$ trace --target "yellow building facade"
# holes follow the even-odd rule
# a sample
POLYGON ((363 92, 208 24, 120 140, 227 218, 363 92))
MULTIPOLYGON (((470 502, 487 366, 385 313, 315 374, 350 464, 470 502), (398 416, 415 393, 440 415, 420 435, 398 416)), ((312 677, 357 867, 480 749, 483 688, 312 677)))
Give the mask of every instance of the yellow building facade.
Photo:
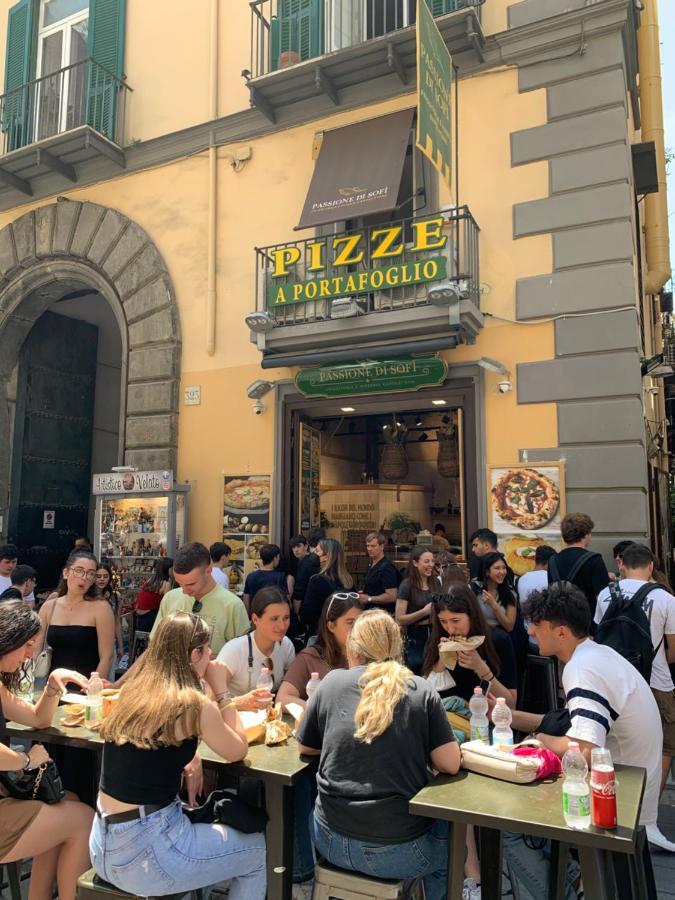
MULTIPOLYGON (((174 470, 177 481, 189 483, 189 537, 208 543, 244 528, 241 518, 224 517, 224 478, 271 475, 271 507, 259 531, 280 544, 311 523, 333 526, 342 505, 367 506, 368 514, 333 531, 343 540, 369 526, 389 528, 365 495, 402 484, 420 488, 414 511, 400 490, 397 507, 425 530, 442 521, 461 549, 474 527, 496 525, 504 541, 552 542, 563 509, 589 512, 597 524, 597 545, 604 553, 620 538, 652 539, 664 551, 668 470, 662 379, 654 374, 662 348, 659 284, 645 277, 658 267, 645 251, 646 229, 668 230, 654 193, 647 208, 632 146, 646 144, 640 71, 649 61, 638 36, 657 19, 655 0, 640 15, 627 0, 569 1, 563 14, 552 0, 441 1, 434 12, 458 71, 458 179, 449 187, 414 147, 415 75, 415 4, 406 2, 202 0, 186 17, 182 4, 140 0, 2 0, 0 22, 7 21, 0 171, 0 388, 8 398, 0 413, 0 532, 34 560, 63 550, 40 531, 43 507, 54 511, 63 546, 96 522, 81 486, 91 475, 124 464, 145 470, 174 470), (402 255, 409 260, 415 225, 439 214, 453 295, 437 304, 429 297, 434 281, 415 290, 347 291, 345 319, 322 297, 280 312, 270 301, 280 281, 269 274, 277 249, 401 222, 402 255), (317 226, 296 230, 320 156, 339 140, 351 166, 379 148, 350 144, 348 127, 377 119, 383 131, 406 109, 413 124, 392 202, 373 216, 331 217, 317 226), (335 373, 366 360, 396 359, 411 353, 442 360, 447 368, 439 384, 319 397, 298 390, 295 376, 321 364, 335 373), (560 494, 558 506, 537 522, 495 515, 491 489, 509 470, 534 463, 560 494), (387 480, 380 474, 387 424, 403 418, 409 473, 387 480), (302 473, 301 424, 323 448, 313 487, 302 473), (445 429, 453 440, 457 472, 438 477, 436 433, 445 429), (74 322, 98 329, 96 351, 72 366, 62 361, 94 339, 74 322), (247 390, 257 381, 265 382, 259 415, 247 390), (266 316, 270 331, 251 330, 249 313, 266 316), (469 230, 478 252, 467 262, 469 236, 469 230)), ((661 173, 664 155, 658 141, 650 158, 661 173)), ((295 280, 307 279, 305 254, 295 280)))

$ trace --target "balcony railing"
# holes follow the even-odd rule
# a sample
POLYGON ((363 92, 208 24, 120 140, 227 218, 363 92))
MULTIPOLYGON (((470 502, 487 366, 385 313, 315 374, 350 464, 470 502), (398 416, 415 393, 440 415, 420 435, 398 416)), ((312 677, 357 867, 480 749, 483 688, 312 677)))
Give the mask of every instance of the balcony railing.
POLYGON ((94 60, 90 58, 31 81, 0 96, 0 126, 2 130, 2 151, 3 155, 36 142, 67 132, 87 124, 119 146, 123 148, 126 99, 130 89, 128 85, 94 60))
POLYGON ((428 292, 436 280, 455 283, 462 298, 471 301, 479 308, 480 294, 478 227, 468 208, 464 207, 421 217, 396 220, 349 232, 333 233, 256 249, 256 278, 257 310, 265 311, 274 318, 277 325, 288 326, 306 324, 331 318, 331 306, 337 295, 355 297, 360 313, 381 314, 392 311, 430 306, 428 292), (351 250, 353 260, 363 254, 354 265, 341 263, 338 256, 345 251, 345 238, 361 235, 358 245, 351 250), (383 230, 400 227, 385 256, 379 255, 383 249, 383 230), (428 249, 420 250, 421 234, 425 232, 423 223, 429 223, 433 238, 428 249), (401 244, 403 251, 392 256, 389 250, 401 244), (434 264, 440 278, 430 278, 434 264), (444 236, 443 247, 437 247, 444 236), (315 299, 306 299, 316 292, 315 299))
MULTIPOLYGON (((416 13, 416 0, 252 0, 250 73, 253 78, 335 51, 344 49, 390 33, 414 24, 416 13)), ((479 15, 480 3, 476 0, 426 0, 434 15, 442 15, 473 6, 479 15)))

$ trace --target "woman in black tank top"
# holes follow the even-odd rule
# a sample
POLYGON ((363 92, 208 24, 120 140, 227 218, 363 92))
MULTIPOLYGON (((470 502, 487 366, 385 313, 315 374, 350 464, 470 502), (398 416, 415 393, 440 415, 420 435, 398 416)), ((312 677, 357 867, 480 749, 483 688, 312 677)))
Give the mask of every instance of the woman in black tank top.
POLYGON ((227 687, 223 666, 210 660, 210 630, 202 617, 179 611, 162 620, 148 648, 127 678, 114 709, 103 722, 101 733, 104 743, 100 788, 90 847, 93 866, 101 877, 135 896, 155 896, 186 892, 231 879, 229 900, 264 900, 266 890, 265 841, 262 833, 244 834, 217 824, 193 824, 184 814, 177 794, 186 771, 189 795, 197 792, 189 785, 198 767, 193 766, 200 738, 217 754, 232 762, 244 758, 248 750, 246 734, 227 687), (203 684, 214 699, 207 699, 203 684))
MULTIPOLYGON (((13 799, 0 794, 0 865, 32 857, 30 900, 51 900, 53 881, 57 880, 59 897, 63 900, 75 900, 77 879, 90 865, 87 841, 93 813, 91 808, 69 799, 50 806, 38 801, 13 799)), ((46 728, 51 724, 60 698, 69 682, 83 688, 88 680, 78 673, 60 669, 53 670, 42 694, 34 705, 19 699, 14 695, 21 681, 25 664, 35 653, 40 631, 40 619, 22 599, 0 603, 0 771, 11 772, 34 769, 49 759, 49 754, 41 744, 34 744, 28 753, 11 750, 5 727, 6 719, 31 728, 46 728)))

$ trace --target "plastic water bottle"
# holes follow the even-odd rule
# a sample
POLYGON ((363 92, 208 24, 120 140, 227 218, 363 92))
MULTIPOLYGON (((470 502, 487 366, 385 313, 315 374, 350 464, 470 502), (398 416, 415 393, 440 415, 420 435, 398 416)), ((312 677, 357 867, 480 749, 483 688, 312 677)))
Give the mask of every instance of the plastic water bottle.
POLYGON ((511 710, 506 704, 505 698, 499 697, 497 701, 492 713, 492 720, 494 727, 492 739, 493 746, 498 747, 505 746, 509 747, 513 745, 513 732, 511 728, 512 716, 511 710))
POLYGON ((97 672, 92 672, 89 681, 87 692, 90 702, 85 707, 85 721, 98 721, 103 718, 102 699, 103 682, 97 672))
POLYGON ((477 686, 474 689, 473 695, 469 702, 469 706, 471 714, 470 721, 470 740, 477 740, 489 745, 489 721, 487 716, 488 706, 487 698, 484 696, 481 688, 477 686))
MULTIPOLYGON (((268 668, 262 666, 256 685, 256 689, 261 690, 265 690, 272 693, 273 689, 273 678, 268 668)), ((270 700, 270 704, 274 701, 270 700)))
POLYGON ((562 788, 564 817, 567 825, 575 829, 587 829, 591 823, 590 796, 590 788, 587 780, 588 768, 586 761, 580 750, 578 743, 570 742, 562 760, 564 779, 562 788))
POLYGON ((314 694, 315 694, 320 684, 319 673, 312 671, 310 679, 307 683, 306 688, 307 702, 309 702, 314 694))

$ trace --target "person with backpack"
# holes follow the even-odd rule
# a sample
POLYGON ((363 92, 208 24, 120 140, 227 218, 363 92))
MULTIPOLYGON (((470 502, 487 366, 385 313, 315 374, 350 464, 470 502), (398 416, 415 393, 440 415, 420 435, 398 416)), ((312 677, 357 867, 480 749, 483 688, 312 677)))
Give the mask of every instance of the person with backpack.
MULTIPOLYGON (((622 564, 623 576, 620 581, 613 583, 598 596, 595 619, 599 626, 596 635, 596 640, 602 640, 606 627, 605 620, 612 621, 609 614, 616 604, 639 606, 645 615, 651 632, 651 643, 649 661, 651 668, 649 683, 659 708, 663 729, 663 741, 661 791, 663 791, 675 751, 675 687, 668 663, 675 660, 675 597, 653 581, 654 557, 652 551, 644 545, 633 543, 622 550, 622 564)), ((646 830, 651 843, 675 852, 675 846, 665 839, 655 826, 646 830)))
MULTIPOLYGON (((592 748, 607 747, 611 752, 614 763, 640 767, 646 770, 646 785, 638 824, 648 830, 656 826, 661 772, 662 730, 658 707, 646 681, 631 663, 610 647, 590 639, 591 616, 584 594, 574 585, 563 583, 550 585, 547 590, 533 593, 525 604, 524 613, 530 622, 529 631, 537 640, 542 656, 555 656, 565 664, 562 679, 569 719, 564 732, 556 735, 537 730, 536 738, 561 758, 572 740, 578 744, 590 767, 592 748)), ((549 883, 550 862, 540 842, 524 841, 522 835, 504 832, 504 853, 514 876, 534 898, 542 895, 541 886, 549 883)), ((656 897, 648 845, 645 840, 643 859, 647 884, 647 896, 656 897)))
POLYGON ((568 513, 561 522, 561 535, 566 547, 548 560, 548 584, 559 582, 570 582, 579 588, 587 598, 592 619, 595 613, 597 596, 608 585, 610 580, 606 565, 601 555, 588 549, 595 524, 589 516, 583 513, 568 513))

